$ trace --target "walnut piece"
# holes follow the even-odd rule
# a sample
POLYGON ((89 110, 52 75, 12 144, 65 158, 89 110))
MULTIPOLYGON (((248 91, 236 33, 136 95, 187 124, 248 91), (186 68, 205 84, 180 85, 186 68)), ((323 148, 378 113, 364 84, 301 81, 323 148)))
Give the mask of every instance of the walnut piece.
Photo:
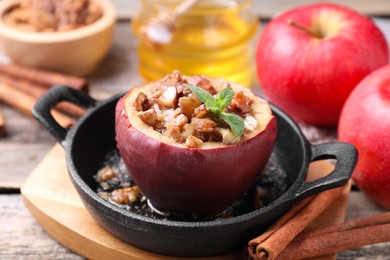
POLYGON ((182 110, 182 111, 187 117, 191 117, 194 112, 194 110, 202 104, 197 98, 192 95, 190 96, 181 97, 179 100, 179 106, 182 110))
POLYGON ((230 104, 230 108, 234 111, 239 111, 242 113, 246 113, 250 112, 251 108, 251 104, 254 102, 249 97, 245 96, 243 92, 239 92, 235 94, 233 99, 230 104))
POLYGON ((201 147, 201 146, 203 142, 203 141, 196 137, 192 135, 190 135, 187 139, 186 137, 186 141, 185 143, 186 147, 193 148, 197 148, 201 147))
POLYGON ((22 0, 21 4, 11 9, 3 18, 4 22, 10 26, 23 31, 40 32, 45 32, 66 31, 76 29, 83 26, 89 25, 99 19, 102 15, 102 9, 98 4, 90 0, 22 0))
POLYGON ((107 181, 115 177, 116 177, 116 173, 110 166, 106 166, 99 170, 97 174, 98 180, 100 182, 107 181))
POLYGON ((110 195, 110 199, 118 204, 127 205, 131 204, 135 202, 139 199, 141 195, 140 190, 138 186, 131 186, 133 187, 128 187, 119 189, 115 189, 110 195))

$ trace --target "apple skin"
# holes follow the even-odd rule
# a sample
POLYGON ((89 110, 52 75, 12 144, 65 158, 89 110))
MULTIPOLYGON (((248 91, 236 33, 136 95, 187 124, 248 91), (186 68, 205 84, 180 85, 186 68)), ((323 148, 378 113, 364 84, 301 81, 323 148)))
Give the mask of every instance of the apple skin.
POLYGON ((390 108, 390 64, 377 70, 369 75, 356 87, 347 100, 341 114, 339 123, 338 134, 340 140, 354 144, 357 148, 359 153, 359 159, 355 170, 352 177, 359 188, 370 198, 378 204, 390 210, 390 108))
POLYGON ((201 215, 208 215, 221 212, 228 207, 255 183, 265 166, 272 152, 276 137, 277 129, 276 119, 272 116, 265 129, 243 144, 233 145, 209 149, 191 149, 161 142, 146 135, 132 126, 125 111, 125 102, 132 90, 119 100, 116 107, 116 136, 117 146, 124 161, 134 180, 144 194, 156 208, 163 211, 201 215))
POLYGON ((336 126, 343 104, 354 87, 368 74, 389 62, 389 50, 384 36, 374 23, 368 18, 346 7, 330 3, 321 3, 299 7, 288 11, 273 19, 266 27, 261 35, 257 44, 256 57, 257 71, 260 84, 265 94, 270 100, 288 113, 296 120, 319 126, 336 126), (320 34, 327 37, 318 38, 288 23, 289 19, 320 34))

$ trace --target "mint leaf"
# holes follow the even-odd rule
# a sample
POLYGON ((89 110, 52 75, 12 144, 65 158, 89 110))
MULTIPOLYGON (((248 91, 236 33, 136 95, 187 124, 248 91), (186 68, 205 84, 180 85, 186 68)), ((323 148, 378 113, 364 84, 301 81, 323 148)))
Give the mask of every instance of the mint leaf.
POLYGON ((236 115, 228 113, 222 112, 230 103, 234 97, 234 92, 232 88, 225 88, 218 93, 215 99, 209 92, 197 86, 189 84, 183 84, 188 88, 194 93, 201 102, 205 104, 207 109, 226 122, 229 126, 234 135, 239 136, 243 135, 245 125, 244 120, 240 117, 236 115))
POLYGON ((219 92, 216 97, 215 104, 218 108, 221 113, 230 103, 234 97, 234 92, 232 88, 225 88, 219 92))
POLYGON ((228 113, 223 112, 220 114, 220 118, 224 120, 230 127, 231 131, 237 136, 241 136, 243 134, 245 126, 244 121, 242 118, 236 115, 228 113))
POLYGON ((184 84, 184 86, 185 86, 191 90, 197 97, 201 102, 205 104, 207 109, 212 110, 212 107, 214 107, 215 101, 214 97, 207 91, 197 86, 189 84, 184 84))

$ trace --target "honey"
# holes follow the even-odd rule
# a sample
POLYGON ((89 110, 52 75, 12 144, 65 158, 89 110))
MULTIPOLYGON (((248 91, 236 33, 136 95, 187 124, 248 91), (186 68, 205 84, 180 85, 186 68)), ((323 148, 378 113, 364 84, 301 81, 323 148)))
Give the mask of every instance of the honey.
POLYGON ((236 1, 206 0, 200 1, 184 14, 177 18, 171 41, 166 44, 160 44, 152 41, 145 35, 144 30, 151 18, 167 8, 172 8, 181 2, 177 0, 143 0, 141 10, 132 23, 133 30, 139 41, 137 50, 139 62, 139 71, 145 81, 158 80, 178 68, 182 74, 191 75, 204 75, 212 77, 221 77, 247 87, 253 84, 254 75, 253 54, 253 38, 259 23, 251 13, 251 0, 236 1))

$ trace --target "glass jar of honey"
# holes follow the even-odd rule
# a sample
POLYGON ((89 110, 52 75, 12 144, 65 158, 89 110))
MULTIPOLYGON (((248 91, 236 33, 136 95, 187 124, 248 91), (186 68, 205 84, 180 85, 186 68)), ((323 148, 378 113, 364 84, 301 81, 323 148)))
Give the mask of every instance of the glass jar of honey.
POLYGON ((221 77, 248 87, 252 85, 254 77, 253 53, 254 51, 253 38, 258 26, 258 20, 251 12, 252 0, 200 0, 187 11, 176 17, 170 42, 160 43, 150 39, 145 32, 145 28, 150 25, 150 21, 160 13, 173 9, 184 0, 141 0, 141 8, 137 15, 132 22, 132 28, 138 40, 137 50, 139 62, 139 72, 146 81, 157 80, 176 69, 185 75, 204 75, 212 77, 221 77))

